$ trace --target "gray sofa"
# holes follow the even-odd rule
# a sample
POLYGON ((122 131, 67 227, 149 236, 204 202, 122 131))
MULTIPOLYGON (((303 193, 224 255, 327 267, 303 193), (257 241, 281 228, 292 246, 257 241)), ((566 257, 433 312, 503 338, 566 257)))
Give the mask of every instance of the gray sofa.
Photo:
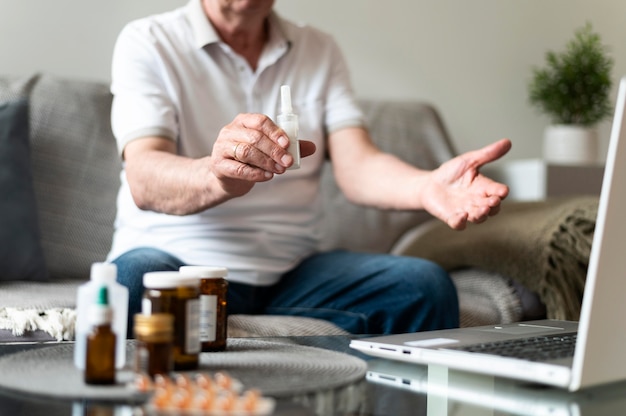
MULTIPOLYGON (((13 222, 20 236, 30 233, 31 242, 2 242, 0 272, 0 341, 47 339, 72 339, 76 288, 87 279, 91 263, 105 259, 111 240, 120 165, 109 123, 111 96, 105 83, 36 74, 29 77, 0 77, 0 103, 12 103, 20 97, 28 102, 27 150, 30 155, 30 164, 20 178, 31 178, 35 201, 18 214, 32 213, 31 217, 13 222), (7 275, 2 272, 26 252, 23 246, 28 245, 32 251, 21 269, 7 275)), ((574 302, 564 317, 575 318, 577 297, 582 288, 560 287, 565 297, 551 296, 554 286, 528 275, 526 268, 500 267, 511 260, 498 261, 498 250, 483 234, 480 239, 492 254, 478 253, 464 257, 459 255, 468 246, 477 248, 472 236, 481 232, 478 228, 449 234, 425 212, 390 212, 356 206, 347 202, 335 185, 330 167, 324 166, 324 195, 327 215, 324 248, 340 247, 363 251, 388 252, 429 257, 446 264, 458 288, 463 326, 516 321, 546 313, 545 305, 553 305, 547 312, 562 313, 558 306, 564 297, 574 302), (462 244, 450 244, 462 236, 462 244)), ((456 154, 437 111, 427 103, 362 100, 362 104, 375 141, 383 148, 423 168, 433 168, 456 154)), ((229 336, 339 334, 344 332, 328 322, 302 318, 233 315, 229 317, 229 336)), ((535 219, 548 236, 537 242, 531 234, 523 246, 550 245, 550 228, 558 229, 570 214, 586 203, 583 210, 593 223, 593 200, 570 200, 535 205, 513 204, 516 218, 543 209, 544 214, 535 219)), ((502 214, 482 225, 483 233, 497 235, 499 225, 512 221, 505 206, 502 214)), ((585 248, 578 244, 574 250, 584 283, 585 248)), ((540 262, 536 253, 523 252, 533 258, 517 258, 517 262, 540 262)), ((20 198, 10 198, 4 209, 14 209, 20 198)), ((593 230, 591 226, 591 232, 579 232, 576 238, 588 241, 593 230)), ((530 269, 542 276, 547 272, 539 265, 530 269)), ((572 259, 566 256, 559 261, 567 263, 572 259)), ((507 234, 518 232, 508 227, 507 234)), ((0 175, 0 189, 4 186, 0 175)))

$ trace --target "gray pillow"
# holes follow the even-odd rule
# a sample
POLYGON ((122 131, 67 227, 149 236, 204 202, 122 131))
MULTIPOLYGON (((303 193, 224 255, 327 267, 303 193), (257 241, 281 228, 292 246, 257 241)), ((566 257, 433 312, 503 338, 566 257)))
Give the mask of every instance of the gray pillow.
POLYGON ((31 155, 34 189, 38 204, 39 222, 42 235, 41 242, 51 280, 68 279, 88 279, 92 262, 104 260, 110 248, 114 226, 121 165, 114 136, 111 131, 110 112, 112 97, 107 84, 103 83, 62 78, 44 74, 33 87, 29 97, 30 107, 30 133, 31 155))
POLYGON ((31 171, 29 138, 28 101, 24 99, 0 102, 0 192, 3 196, 0 200, 0 280, 33 280, 44 281, 49 279, 40 240, 40 231, 31 171))

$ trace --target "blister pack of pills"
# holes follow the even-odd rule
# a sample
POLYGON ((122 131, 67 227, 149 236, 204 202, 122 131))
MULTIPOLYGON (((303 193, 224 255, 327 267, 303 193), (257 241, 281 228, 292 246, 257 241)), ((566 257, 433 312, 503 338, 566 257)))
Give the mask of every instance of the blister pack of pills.
POLYGON ((222 416, 267 416, 273 413, 275 406, 275 400, 264 396, 256 389, 244 390, 242 383, 236 379, 223 372, 217 372, 213 374, 205 373, 198 373, 193 375, 181 374, 176 374, 169 377, 158 375, 153 380, 147 375, 136 375, 133 386, 136 390, 151 394, 150 398, 144 409, 151 415, 185 415, 222 416))

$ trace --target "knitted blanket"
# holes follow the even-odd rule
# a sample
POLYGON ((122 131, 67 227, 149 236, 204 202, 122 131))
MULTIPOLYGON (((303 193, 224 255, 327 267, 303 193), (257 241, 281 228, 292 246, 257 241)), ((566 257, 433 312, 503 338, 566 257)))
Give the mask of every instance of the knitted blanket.
POLYGON ((74 339, 74 325, 76 317, 75 307, 76 291, 82 281, 68 279, 48 282, 17 281, 3 282, 0 286, 0 330, 8 330, 15 336, 21 337, 27 333, 35 331, 43 331, 59 341, 74 339))
POLYGON ((589 257, 597 213, 598 197, 570 196, 538 202, 504 202, 500 214, 479 225, 471 225, 464 231, 455 231, 438 221, 431 221, 415 229, 401 240, 393 252, 426 258, 437 262, 449 271, 470 267, 477 267, 510 277, 538 294, 546 306, 548 318, 578 320, 581 306, 589 257))

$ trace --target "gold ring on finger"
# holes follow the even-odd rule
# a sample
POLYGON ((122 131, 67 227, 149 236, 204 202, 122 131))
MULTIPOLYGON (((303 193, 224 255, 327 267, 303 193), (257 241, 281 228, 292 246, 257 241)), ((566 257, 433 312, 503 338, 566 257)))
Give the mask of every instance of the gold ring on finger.
POLYGON ((238 147, 241 143, 242 142, 237 142, 233 147, 233 156, 235 160, 241 162, 241 160, 237 157, 237 153, 238 147))

